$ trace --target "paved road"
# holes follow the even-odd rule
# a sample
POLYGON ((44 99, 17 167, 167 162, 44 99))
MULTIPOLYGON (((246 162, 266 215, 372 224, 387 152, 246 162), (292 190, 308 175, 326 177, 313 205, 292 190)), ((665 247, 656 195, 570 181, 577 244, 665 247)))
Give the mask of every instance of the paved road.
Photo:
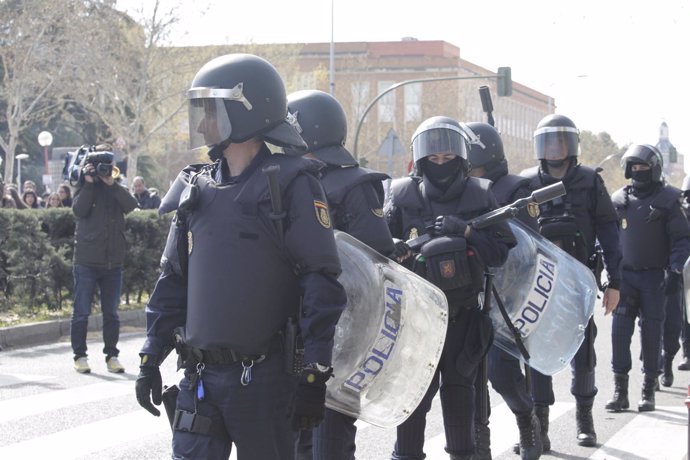
MULTIPOLYGON (((70 345, 65 342, 0 352, 0 459, 170 459, 170 432, 165 419, 153 417, 137 406, 133 390, 137 361, 137 352, 143 341, 141 329, 123 333, 121 340, 121 359, 129 372, 119 375, 108 374, 99 353, 102 344, 97 336, 90 337, 92 374, 80 376, 72 370, 70 345)), ((598 309, 596 317, 600 332, 597 347, 600 365, 597 374, 600 391, 594 410, 595 424, 600 444, 595 448, 578 447, 575 441, 574 402, 569 393, 569 370, 555 376, 556 405, 552 408, 551 435, 553 451, 543 459, 668 459, 679 460, 685 458, 687 447, 687 410, 684 405, 690 373, 677 371, 674 386, 657 393, 657 411, 640 415, 635 411, 611 415, 602 408, 612 392, 612 378, 609 371, 610 353, 610 318, 604 318, 598 309)), ((492 438, 494 458, 499 460, 518 459, 510 450, 518 435, 514 419, 498 395, 492 392, 492 438)), ((396 431, 360 424, 358 438, 358 460, 388 459, 396 431)), ((439 404, 437 400, 428 419, 426 451, 429 459, 447 459, 439 404)), ((637 370, 631 373, 631 404, 635 409, 642 377, 637 370)), ((179 379, 172 358, 163 366, 164 382, 172 385, 179 379)), ((639 340, 635 340, 633 354, 637 357, 639 340)))

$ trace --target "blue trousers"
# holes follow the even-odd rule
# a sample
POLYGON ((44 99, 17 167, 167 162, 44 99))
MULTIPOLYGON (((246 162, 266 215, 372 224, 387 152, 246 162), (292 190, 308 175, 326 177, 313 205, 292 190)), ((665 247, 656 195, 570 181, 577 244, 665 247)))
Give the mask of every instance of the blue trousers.
POLYGON ((433 399, 439 390, 446 438, 446 451, 455 455, 469 455, 475 452, 474 429, 475 397, 474 384, 478 368, 464 368, 462 373, 458 370, 457 361, 458 357, 463 348, 468 331, 466 317, 469 313, 465 311, 449 322, 445 343, 437 370, 423 399, 410 417, 397 428, 397 439, 392 457, 393 460, 420 460, 426 458, 423 450, 424 442, 424 432, 426 424, 426 416, 431 408, 433 399))
MULTIPOLYGON (((596 326, 592 318, 585 331, 585 338, 583 342, 570 363, 571 371, 571 386, 570 390, 578 405, 592 405, 598 390, 595 384, 595 377, 596 355, 594 348, 594 342, 597 332, 596 326)), ((545 375, 531 368, 532 386, 532 395, 535 406, 549 406, 554 404, 555 400, 552 383, 552 376, 545 375)))
POLYGON ((639 317, 643 371, 646 376, 657 376, 663 324, 665 316, 665 309, 663 303, 663 286, 664 274, 663 270, 634 271, 622 269, 621 298, 618 306, 613 315, 612 330, 612 369, 614 373, 626 374, 632 369, 632 361, 630 349, 631 341, 635 327, 635 319, 639 317))
POLYGON ((99 288, 103 323, 103 337, 104 345, 103 352, 107 359, 119 354, 117 347, 120 326, 118 314, 122 282, 122 267, 107 269, 75 264, 73 268, 74 288, 74 297, 73 312, 71 320, 71 342, 75 358, 87 356, 87 348, 86 341, 88 322, 96 289, 99 288))
POLYGON ((195 401, 196 388, 192 387, 188 371, 179 384, 180 390, 177 400, 177 409, 194 412, 196 406, 198 413, 212 419, 212 424, 223 425, 228 436, 224 439, 190 432, 174 431, 172 443, 173 456, 175 460, 185 459, 226 460, 231 453, 232 443, 237 447, 237 460, 292 460, 294 456, 294 434, 292 430, 290 417, 292 400, 297 384, 297 378, 285 373, 282 353, 276 352, 261 362, 253 364, 251 381, 245 387, 240 380, 243 370, 242 362, 226 365, 206 366, 201 377, 206 395, 202 401, 195 401))
POLYGON ((665 316, 663 330, 663 351, 665 355, 674 357, 680 348, 680 341, 681 335, 686 335, 683 330, 686 324, 682 310, 684 306, 682 298, 684 294, 681 289, 665 296, 665 316))

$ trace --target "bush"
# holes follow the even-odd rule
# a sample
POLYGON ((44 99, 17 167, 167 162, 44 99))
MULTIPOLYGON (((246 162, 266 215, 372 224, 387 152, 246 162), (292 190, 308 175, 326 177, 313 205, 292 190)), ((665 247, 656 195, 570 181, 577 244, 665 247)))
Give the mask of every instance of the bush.
MULTIPOLYGON (((56 310, 63 308, 68 301, 70 307, 73 297, 72 258, 74 246, 75 217, 69 208, 29 210, 0 209, 0 313, 18 309, 31 311, 45 308, 56 310)), ((170 216, 159 217, 156 211, 135 211, 126 216, 126 231, 127 249, 123 282, 123 294, 128 304, 131 297, 135 297, 140 304, 143 296, 151 291, 159 274, 159 263, 170 223, 170 216)))

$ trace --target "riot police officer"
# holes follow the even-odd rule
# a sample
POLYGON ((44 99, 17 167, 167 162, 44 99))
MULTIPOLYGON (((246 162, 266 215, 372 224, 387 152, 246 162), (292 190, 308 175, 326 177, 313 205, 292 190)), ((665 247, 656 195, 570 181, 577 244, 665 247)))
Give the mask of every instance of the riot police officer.
MULTIPOLYGON (((681 328, 681 337, 683 360, 676 369, 686 371, 690 370, 690 318, 687 317, 687 311, 684 299, 681 299, 681 304, 683 309, 683 324, 681 328)), ((683 181, 682 188, 683 195, 682 198, 682 207, 685 213, 686 217, 690 217, 690 175, 686 175, 683 181)), ((684 290, 680 295, 685 296, 684 290)))
POLYGON ((346 303, 345 292, 336 279, 340 266, 325 195, 309 160, 287 155, 272 155, 265 142, 282 147, 306 148, 297 131, 287 121, 287 103, 284 85, 276 69, 262 58, 247 54, 230 54, 211 60, 198 71, 189 90, 191 148, 210 147, 215 163, 201 166, 192 173, 180 200, 163 259, 164 267, 147 307, 147 338, 141 350, 141 365, 135 388, 140 405, 157 416, 160 412, 152 405, 161 403, 161 378, 158 366, 175 345, 186 373, 181 381, 173 425, 173 456, 177 458, 227 459, 234 442, 239 459, 294 459, 294 430, 313 427, 323 418, 326 384, 329 379, 334 328, 346 303), (296 321, 302 330, 303 350, 293 333, 296 321), (299 363, 302 352, 305 365, 299 363))
POLYGON ((454 460, 470 459, 475 452, 474 413, 474 384, 479 363, 484 357, 492 338, 492 322, 478 309, 478 294, 482 291, 484 266, 499 266, 505 262, 509 250, 516 242, 507 223, 501 223, 479 230, 472 227, 470 219, 496 208, 497 204, 488 180, 469 177, 466 141, 457 120, 441 116, 430 118, 420 124, 412 138, 415 175, 394 180, 384 209, 392 236, 406 241, 429 233, 430 237, 418 250, 419 255, 406 261, 415 261, 411 268, 444 291, 449 304, 449 321, 444 348, 436 374, 423 400, 409 418, 397 428, 397 439, 392 458, 400 460, 423 459, 424 432, 427 413, 430 409, 433 397, 440 390, 446 438, 446 450, 454 460))
MULTIPOLYGON (((488 351, 488 375, 493 387, 504 399, 511 410, 515 414, 520 434, 519 448, 522 460, 538 459, 542 452, 539 422, 534 413, 534 406, 532 398, 528 391, 524 376, 520 367, 520 361, 493 344, 488 351)), ((468 158, 471 166, 470 175, 492 180, 491 188, 500 207, 530 195, 529 179, 509 173, 502 140, 497 130, 487 123, 473 122, 466 125, 477 139, 470 144, 468 158)), ((475 419, 477 454, 475 460, 491 458, 489 425, 475 419)), ((538 230, 536 219, 528 214, 527 208, 522 208, 518 216, 521 222, 533 229, 538 230)), ((479 389, 485 382, 480 382, 475 388, 478 396, 482 393, 479 389)))
MULTIPOLYGON (((595 242, 597 238, 603 250, 604 261, 608 276, 608 284, 604 292, 603 306, 608 314, 617 306, 619 295, 618 288, 620 281, 617 215, 603 181, 597 171, 579 164, 579 131, 571 119, 563 115, 554 114, 544 117, 539 123, 534 134, 535 157, 539 162, 538 166, 522 171, 521 175, 531 179, 530 188, 534 190, 560 180, 564 183, 567 192, 565 196, 540 205, 539 229, 542 235, 553 242, 581 262, 586 263, 595 253, 595 242)), ((571 392, 576 400, 577 441, 580 446, 596 446, 596 435, 591 412, 597 389, 595 382, 596 357, 594 347, 596 327, 592 318, 585 333, 585 339, 571 362, 571 392)), ((548 437, 549 406, 554 404, 552 378, 532 369, 532 391, 536 414, 539 419, 544 453, 550 451, 550 441, 548 437)))
MULTIPOLYGON (((324 92, 315 90, 303 90, 288 95, 288 107, 291 121, 307 144, 307 153, 303 156, 315 159, 326 164, 321 170, 321 182, 325 190, 334 228, 353 236, 386 256, 394 255, 395 249, 390 232, 383 217, 383 203, 384 191, 382 181, 389 178, 387 175, 361 167, 345 147, 347 132, 347 119, 341 104, 332 96, 324 92)), ((327 408, 323 422, 313 430, 313 449, 312 444, 312 431, 302 431, 298 445, 297 459, 313 459, 346 460, 354 459, 356 427, 355 418, 327 408)), ((289 154, 297 153, 290 149, 284 149, 289 154)))
POLYGON ((664 318, 664 305, 658 301, 664 296, 679 292, 683 267, 690 253, 690 226, 680 206, 680 190, 665 184, 662 178, 662 158, 658 150, 650 145, 632 144, 620 160, 626 176, 632 183, 616 191, 612 198, 620 219, 620 238, 623 258, 622 265, 621 303, 614 313, 612 327, 612 364, 615 388, 613 399, 606 404, 607 411, 618 412, 628 408, 628 373, 631 368, 630 344, 634 329, 635 319, 639 317, 644 378, 641 399, 638 405, 638 411, 653 411, 655 407, 655 391, 657 383, 659 356, 664 318))

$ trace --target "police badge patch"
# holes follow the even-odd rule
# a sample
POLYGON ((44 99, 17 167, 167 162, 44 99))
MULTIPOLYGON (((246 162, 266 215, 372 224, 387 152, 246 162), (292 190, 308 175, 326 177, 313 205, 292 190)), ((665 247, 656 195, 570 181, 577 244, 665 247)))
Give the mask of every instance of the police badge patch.
POLYGON ((418 237, 418 231, 416 227, 412 227, 409 232, 408 240, 409 239, 413 239, 418 237))
POLYGON ((624 228, 624 231, 627 227, 628 226, 627 219, 623 218, 621 221, 621 226, 623 230, 624 228))
POLYGON ((527 211, 530 217, 534 218, 538 217, 540 213, 540 209, 538 204, 536 203, 528 203, 527 207, 527 211))
POLYGON ((370 211, 377 217, 382 218, 384 214, 382 208, 374 208, 370 211))
POLYGON ((331 222, 327 205, 323 202, 314 199, 314 206, 317 219, 320 224, 325 228, 331 228, 331 222))

